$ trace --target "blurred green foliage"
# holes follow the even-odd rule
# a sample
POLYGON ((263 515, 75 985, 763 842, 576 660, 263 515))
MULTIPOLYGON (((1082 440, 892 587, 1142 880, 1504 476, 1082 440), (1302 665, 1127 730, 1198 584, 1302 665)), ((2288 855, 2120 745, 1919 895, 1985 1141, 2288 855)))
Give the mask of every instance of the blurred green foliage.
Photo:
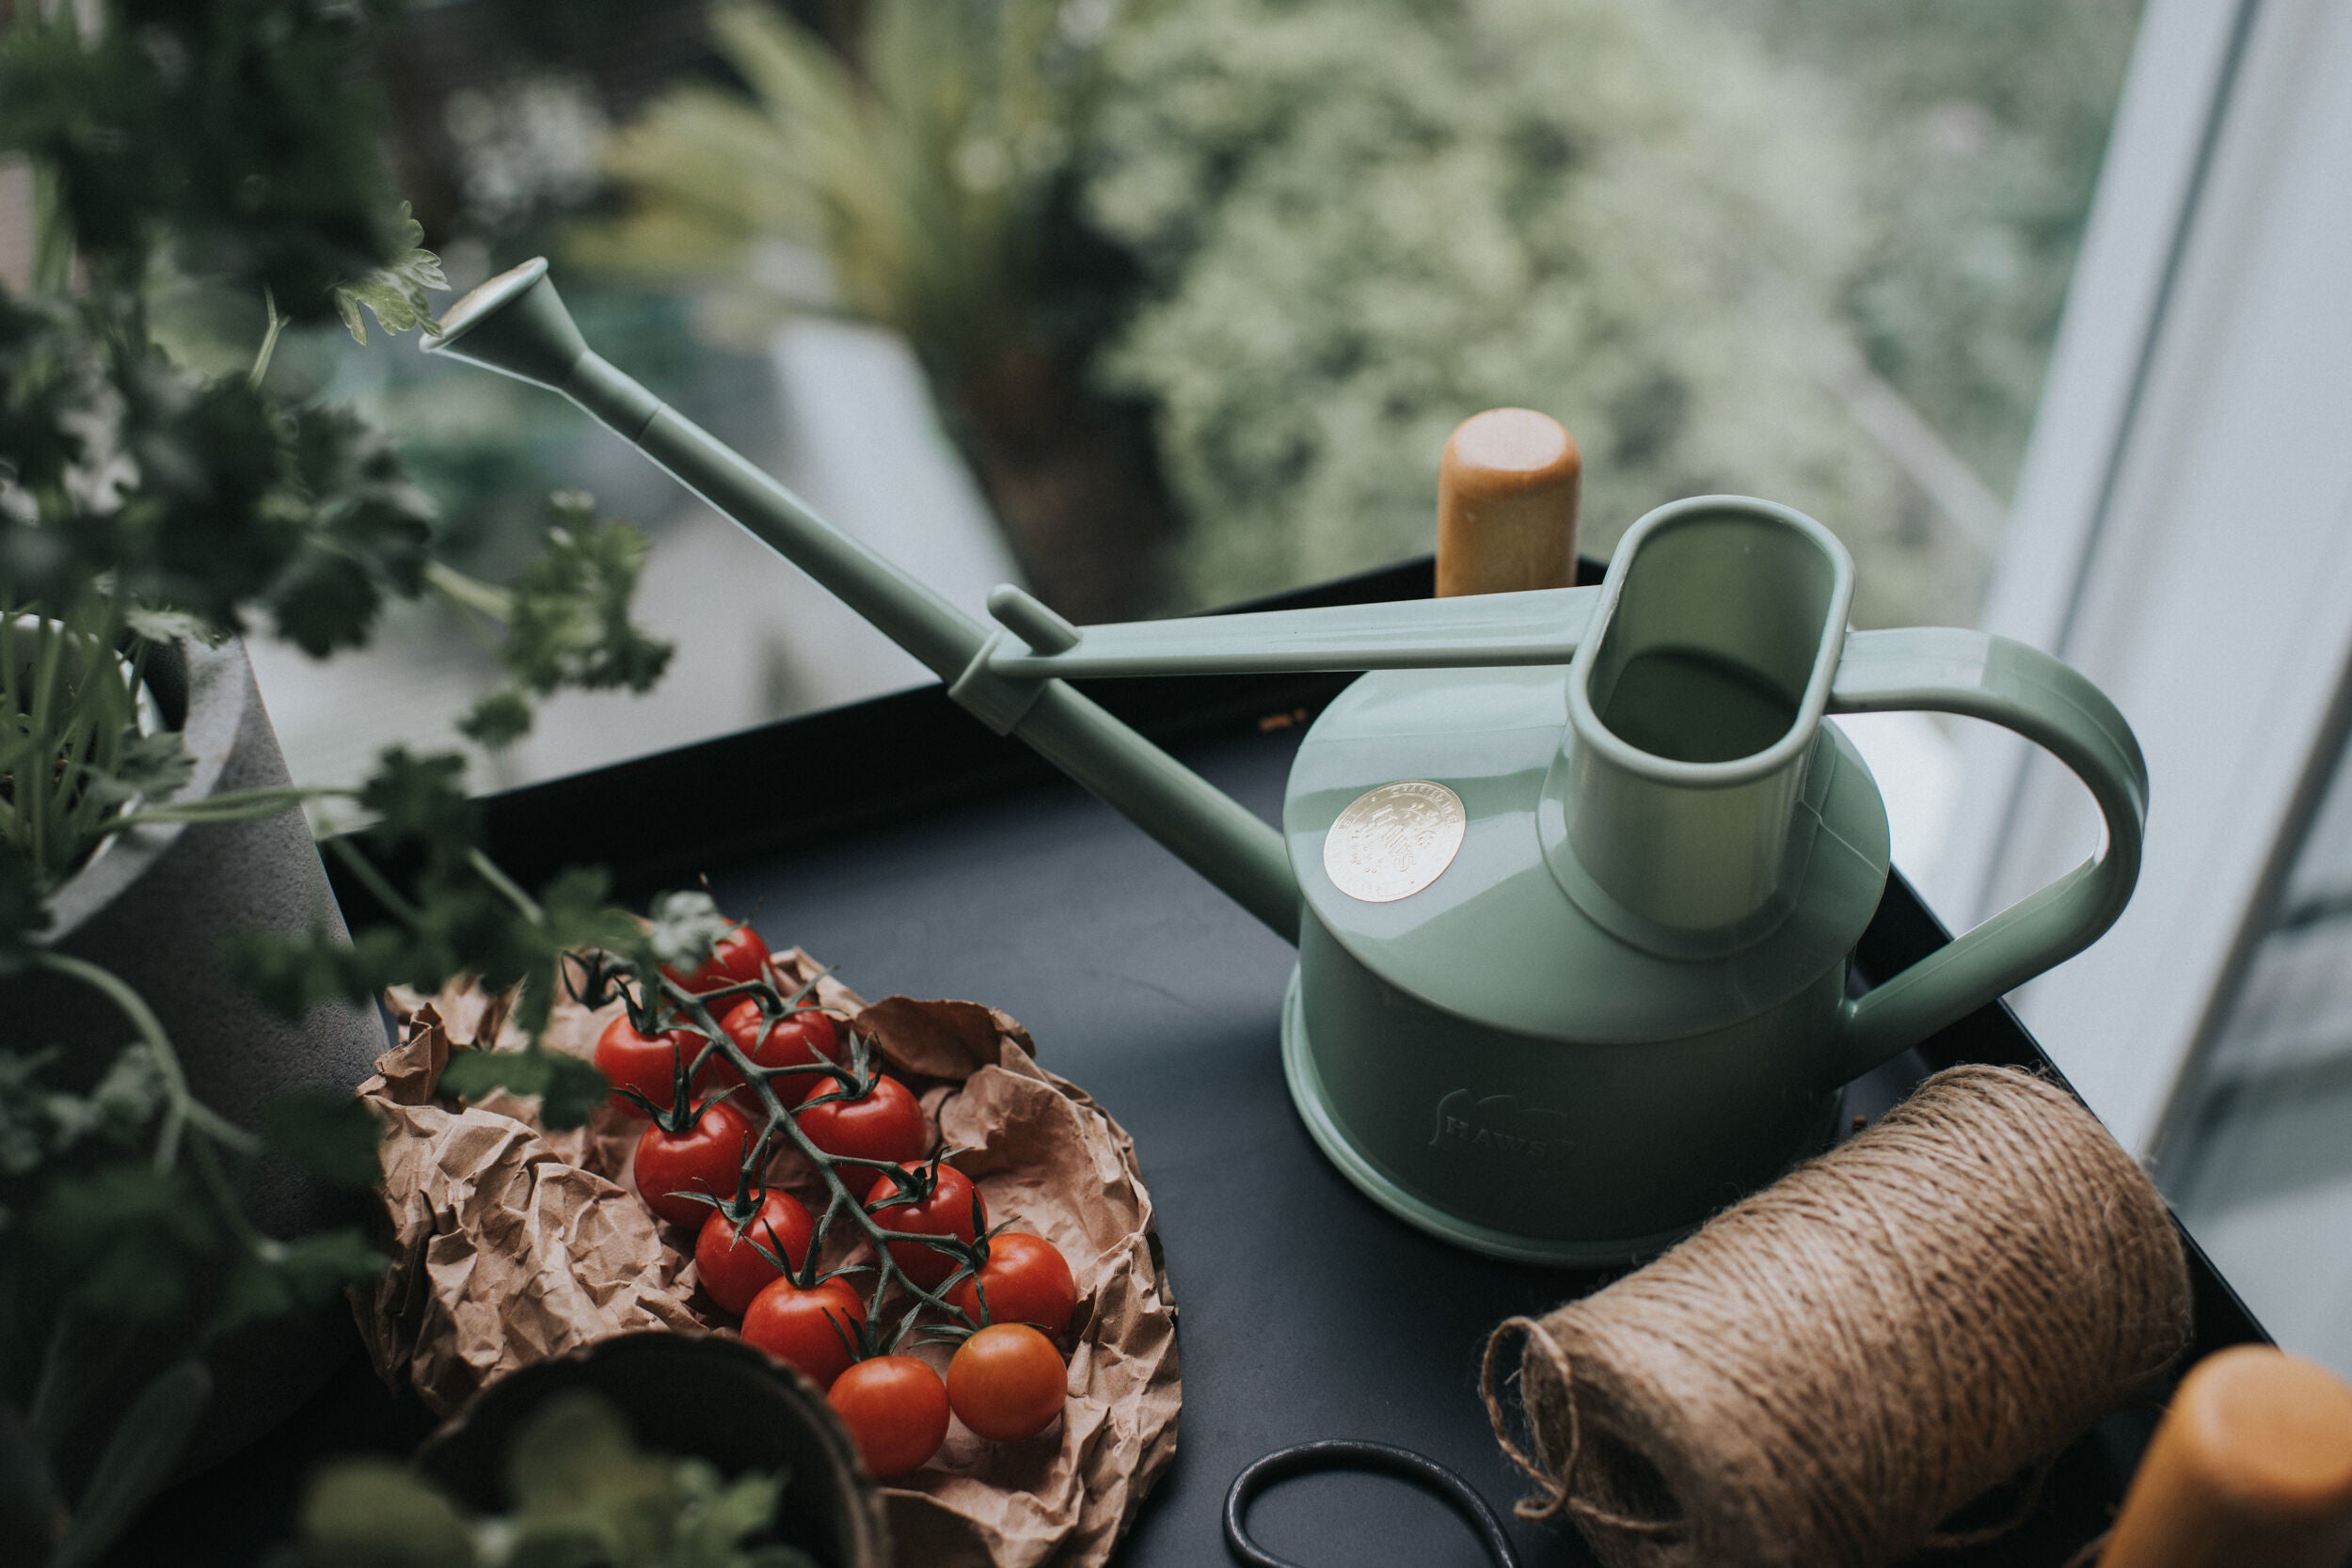
POLYGON ((582 228, 569 248, 575 260, 626 275, 698 277, 715 284, 714 314, 728 337, 760 334, 794 309, 835 309, 905 332, 938 373, 952 379, 1027 326, 1043 211, 1084 101, 1081 57, 1061 35, 1062 0, 872 0, 860 35, 862 58, 853 64, 819 34, 759 0, 722 0, 711 11, 715 45, 748 91, 691 85, 670 91, 612 143, 606 165, 628 203, 617 221, 582 228))
POLYGON ((62 265, 67 235, 99 287, 137 288, 151 261, 173 252, 253 296, 267 289, 298 322, 331 316, 337 286, 400 259, 406 231, 379 145, 384 115, 374 85, 352 67, 367 47, 366 26, 389 8, 383 0, 115 0, 107 6, 20 5, 0 45, 0 147, 28 154, 71 226, 52 235, 48 261, 62 265))
POLYGON ((592 232, 587 254, 645 273, 715 280, 728 321, 751 328, 791 308, 838 309, 906 331, 955 405, 977 345, 1016 338, 1055 293, 1053 255, 1107 239, 1125 268, 1123 309, 1087 317, 1097 393, 1149 408, 1159 468, 1186 526, 1167 558, 1161 609, 1192 608, 1336 575, 1429 547, 1438 451, 1454 422, 1482 407, 1518 403, 1561 416, 1586 450, 1586 547, 1597 554, 1650 505, 1709 489, 1758 492, 1815 512, 1859 552, 1864 621, 1973 618, 1988 543, 1943 516, 1840 402, 1861 364, 1891 383, 1996 499, 2013 483, 2140 0, 978 0, 945 7, 877 0, 841 50, 755 0, 731 0, 715 13, 719 48, 749 92, 701 86, 671 93, 618 142, 611 165, 630 203, 628 220, 592 232))
MULTIPOLYGON (((46 1, 0 10, 0 150, 29 166, 35 232, 30 289, 0 288, 0 989, 37 970, 97 991, 81 1053, 0 1026, 0 1561, 87 1568, 169 1473, 213 1387, 203 1360, 226 1340, 323 1307, 382 1262, 356 1225, 284 1239, 258 1229, 247 1200, 277 1161, 344 1185, 374 1182, 379 1123, 346 1095, 282 1098, 249 1130, 214 1111, 164 1019, 110 969, 46 941, 57 895, 112 833, 165 823, 202 827, 277 815, 311 797, 353 797, 387 865, 417 867, 405 889, 348 837, 333 847, 387 916, 350 943, 320 927, 297 938, 192 928, 190 960, 206 961, 226 936, 231 962, 294 1014, 325 995, 368 1005, 388 979, 431 986, 466 968, 507 980, 548 973, 559 947, 636 930, 604 897, 602 872, 570 871, 532 897, 480 854, 460 756, 389 753, 360 790, 265 785, 185 799, 193 763, 178 733, 139 719, 143 663, 157 641, 226 636, 263 623, 317 657, 367 643, 389 608, 437 590, 503 622, 496 651, 518 696, 571 686, 649 686, 667 655, 627 619, 643 541, 578 504, 510 591, 466 579, 438 556, 432 509, 382 433, 348 405, 271 374, 279 345, 335 333, 425 329, 442 275, 385 166, 370 25, 389 5, 342 0, 46 1), (110 1028, 129 1048, 90 1059, 110 1028), (180 1357, 150 1377, 141 1361, 180 1357)), ((541 1053, 524 1052, 506 1069, 559 1087, 541 1053)), ((544 985, 518 1015, 532 1026, 547 1010, 544 985)), ((529 717, 524 703, 500 716, 510 737, 529 717)))
MULTIPOLYGON (((1152 292, 1103 360, 1106 384, 1154 402, 1166 470, 1190 518, 1176 591, 1185 604, 1229 599, 1427 548, 1438 455, 1450 428, 1479 407, 1521 404, 1562 418, 1586 451, 1586 548, 1601 553, 1639 513, 1674 497, 1728 488, 1772 496, 1816 513, 1867 552, 1893 509, 1894 477, 1817 384, 1841 291, 1863 254, 1853 149, 1821 85, 1677 8, 1596 0, 1502 0, 1473 8, 1418 0, 1200 0, 1144 11, 1109 44, 1101 109, 1084 150, 1089 212, 1144 259, 1152 292)), ((1882 603, 1905 603, 1923 588, 1879 572, 1869 580, 1882 603)))
POLYGON ((1867 240, 1860 266, 1844 290, 1843 304, 1871 362, 2003 496, 2013 485, 2143 0, 1978 0, 1936 7, 1918 0, 1722 0, 1713 12, 1769 49, 1833 73, 1855 106, 1867 240))
POLYGON ((774 1540, 773 1522, 787 1476, 753 1473, 729 1480, 706 1460, 653 1455, 638 1449, 620 1412, 599 1395, 580 1389, 551 1398, 519 1428, 506 1462, 513 1512, 495 1518, 469 1518, 444 1493, 405 1467, 381 1460, 342 1461, 312 1481, 302 1511, 303 1540, 275 1559, 270 1568, 473 1568, 477 1565, 597 1565, 601 1568, 814 1568, 807 1553, 774 1540))

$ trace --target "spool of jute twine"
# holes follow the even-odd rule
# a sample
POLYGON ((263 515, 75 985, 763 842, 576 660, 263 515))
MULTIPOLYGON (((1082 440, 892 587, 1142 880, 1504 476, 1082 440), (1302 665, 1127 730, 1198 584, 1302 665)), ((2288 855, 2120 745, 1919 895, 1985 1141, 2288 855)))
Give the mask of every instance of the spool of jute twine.
POLYGON ((1965 1539, 1940 1529, 1959 1509, 2054 1455, 2100 1416, 2153 1380, 2186 1344, 2190 1314, 2185 1260, 2164 1203, 2139 1166, 2073 1098, 2046 1080, 2007 1069, 1970 1066, 1939 1073, 1874 1127, 1738 1204, 1645 1268, 1540 1319, 1511 1319, 1488 1341, 1482 1383, 1499 1441, 1539 1488, 1518 1506, 1523 1517, 1570 1516, 1608 1568, 1879 1568, 1925 1544, 1965 1539), (1522 1341, 1518 1387, 1528 1443, 1514 1441, 1497 1380, 1499 1350, 1522 1341))

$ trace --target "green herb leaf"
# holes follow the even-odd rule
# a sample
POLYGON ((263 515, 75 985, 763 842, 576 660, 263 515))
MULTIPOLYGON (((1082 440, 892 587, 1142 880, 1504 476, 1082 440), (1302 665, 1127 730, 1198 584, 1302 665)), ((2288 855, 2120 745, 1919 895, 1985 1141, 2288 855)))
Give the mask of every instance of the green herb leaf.
POLYGON ((151 1049, 144 1043, 134 1043, 121 1052, 84 1101, 90 1115, 84 1134, 95 1133, 118 1143, 129 1143, 147 1128, 166 1102, 167 1091, 163 1069, 151 1049))
POLYGON ((326 1180, 355 1188, 373 1188, 382 1176, 378 1151, 386 1134, 383 1125, 365 1102, 351 1095, 322 1090, 297 1089, 274 1096, 262 1108, 259 1128, 264 1146, 326 1180))
POLYGON ((424 230, 413 217, 410 203, 401 203, 399 219, 405 243, 390 262, 332 291, 340 316, 353 338, 363 346, 369 341, 360 313, 361 306, 374 314, 381 329, 395 335, 411 327, 421 326, 429 336, 438 336, 442 329, 434 316, 428 291, 446 291, 450 288, 438 256, 421 247, 424 230))
POLYGON ((0 1053, 0 1172, 22 1174, 89 1139, 126 1148, 145 1131, 165 1102, 167 1090, 159 1064, 144 1043, 127 1046, 86 1096, 44 1088, 39 1079, 58 1054, 54 1050, 26 1054, 0 1053))
POLYGON ((266 1240, 241 1252, 221 1287, 210 1333, 215 1339, 250 1323, 275 1320, 323 1306, 348 1285, 373 1280, 383 1272, 385 1261, 358 1228, 349 1228, 316 1232, 285 1243, 266 1240))
POLYGON ((301 1512, 305 1568, 470 1568, 476 1560, 473 1534, 450 1500, 436 1488, 396 1463, 379 1458, 342 1461, 320 1473, 310 1485, 301 1512))
POLYGON ((550 1398, 517 1433, 507 1459, 508 1485, 523 1513, 575 1506, 580 1498, 613 1487, 638 1485, 644 1480, 642 1458, 619 1412, 603 1396, 583 1390, 550 1398))
POLYGON ((87 787, 100 800, 123 803, 140 800, 156 804, 169 800, 194 776, 195 760, 186 751, 181 732, 170 730, 149 734, 133 731, 125 735, 113 773, 92 779, 87 787))
POLYGON ((126 626, 150 642, 167 642, 186 639, 209 641, 216 640, 216 630, 199 618, 178 610, 132 605, 123 611, 126 626))
POLYGON ((44 1563, 54 1542, 57 1522, 65 1513, 35 1434, 14 1410, 0 1402, 0 1560, 35 1564, 44 1563))
POLYGON ((736 926, 720 911, 714 899, 707 891, 682 890, 660 895, 652 907, 649 942, 659 962, 688 974, 711 956, 717 942, 736 926))
POLYGON ((76 1507, 72 1524, 52 1562, 52 1568, 81 1568, 98 1560, 167 1477, 213 1391, 213 1374, 199 1362, 189 1360, 175 1364, 154 1379, 121 1416, 76 1507))
POLYGON ((190 1278, 222 1247, 223 1236, 203 1197, 181 1170, 160 1171, 144 1160, 108 1165, 51 1182, 24 1212, 20 1233, 54 1291, 78 1311, 124 1324, 159 1323, 174 1318, 187 1303, 190 1278))
POLYGON ((433 508, 382 435, 343 408, 310 408, 294 411, 290 420, 289 475, 274 503, 299 525, 299 541, 262 597, 282 634, 316 657, 364 641, 387 594, 411 598, 421 590, 433 537, 433 508))
POLYGON ((0 974, 7 974, 21 966, 29 950, 25 940, 46 928, 50 919, 43 884, 31 860, 11 841, 0 838, 0 974))
POLYGON ((371 835, 395 842, 410 841, 430 850, 461 852, 474 842, 480 813, 463 790, 466 759, 456 752, 415 754, 397 745, 380 755, 376 771, 362 784, 358 803, 378 818, 371 835))
POLYGON ((223 951, 232 978, 281 1017, 296 1021, 320 1003, 341 1001, 367 1006, 380 991, 435 965, 405 933, 395 927, 377 925, 360 930, 348 941, 322 930, 292 934, 252 929, 230 933, 223 951))
POLYGON ((629 603, 644 565, 647 541, 627 522, 594 517, 592 498, 577 492, 560 492, 550 499, 561 521, 549 530, 542 554, 522 573, 511 591, 511 623, 501 656, 518 686, 543 695, 564 688, 647 689, 660 676, 674 652, 674 645, 643 633, 629 621, 629 603))
POLYGON ((610 1082, 590 1061, 535 1046, 520 1051, 471 1051, 453 1053, 439 1081, 443 1091, 472 1101, 500 1088, 518 1096, 535 1096, 541 1099, 541 1119, 550 1128, 560 1130, 580 1126, 611 1091, 610 1082))
POLYGON ((532 728, 533 713, 528 698, 520 691, 508 687, 485 694, 456 724, 461 733, 487 748, 497 750, 522 738, 532 728))
POLYGON ((545 932, 551 945, 560 952, 593 946, 623 950, 642 944, 641 928, 625 911, 610 903, 611 876, 604 867, 574 867, 558 874, 539 894, 545 932))

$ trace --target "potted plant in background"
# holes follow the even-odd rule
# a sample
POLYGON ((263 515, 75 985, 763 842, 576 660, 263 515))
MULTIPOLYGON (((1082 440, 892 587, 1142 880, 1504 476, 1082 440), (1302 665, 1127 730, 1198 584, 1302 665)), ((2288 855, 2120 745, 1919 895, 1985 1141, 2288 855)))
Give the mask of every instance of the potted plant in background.
POLYGON ((1049 602, 1080 620, 1120 619, 1148 607, 1153 555, 1168 521, 1139 410, 1089 391, 1086 357, 1134 278, 1130 261, 1074 220, 1072 158, 1092 101, 1096 52, 1114 10, 1055 0, 986 0, 946 7, 898 0, 846 8, 834 32, 819 30, 763 0, 722 0, 709 10, 712 45, 741 88, 699 83, 670 87, 615 138, 605 159, 624 207, 616 219, 580 225, 566 248, 583 265, 611 274, 707 286, 706 318, 726 338, 755 343, 793 313, 841 315, 901 333, 921 361, 945 420, 959 439, 1027 578, 1049 602))
MULTIPOLYGON (((433 512, 380 434, 272 371, 281 333, 426 326, 440 268, 389 185, 366 55, 374 7, 300 0, 122 0, 111 5, 0 5, 0 150, 29 166, 35 215, 32 287, 0 293, 0 1556, 12 1563, 88 1563, 174 1468, 215 1457, 280 1416, 316 1386, 343 1345, 302 1327, 378 1260, 330 1189, 374 1180, 376 1126, 348 1093, 385 1042, 371 999, 393 981, 432 986, 465 969, 511 984, 571 945, 633 934, 593 869, 528 894, 480 854, 461 755, 391 752, 357 790, 306 791, 288 780, 236 634, 260 620, 319 657, 363 642, 387 601, 438 592, 500 623, 510 685, 482 701, 461 727, 487 745, 524 732, 534 698, 566 686, 646 688, 668 656, 628 619, 643 541, 564 497, 541 555, 509 589, 470 581, 436 561, 433 512), (347 941, 298 806, 331 794, 366 827, 330 847, 394 916, 347 941)), ((582 1106, 604 1088, 591 1066, 534 1051, 475 1064, 476 1092, 496 1081, 582 1106)))

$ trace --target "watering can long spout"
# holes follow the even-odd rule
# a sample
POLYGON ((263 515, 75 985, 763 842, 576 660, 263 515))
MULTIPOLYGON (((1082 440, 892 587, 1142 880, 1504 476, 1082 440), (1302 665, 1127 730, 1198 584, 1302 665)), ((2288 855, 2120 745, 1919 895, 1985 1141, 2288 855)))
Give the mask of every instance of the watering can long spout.
MULTIPOLYGON (((590 349, 550 281, 543 258, 491 279, 453 306, 427 348, 559 391, 636 446, 695 494, 798 566, 948 683, 952 696, 996 730, 1018 737, 1141 827, 1279 934, 1296 941, 1298 888, 1279 832, 1059 678, 1000 673, 989 658, 1006 634, 967 615, 912 576, 826 523, 792 493, 590 349)), ((1000 590, 993 605, 1001 620, 1023 632, 1021 653, 1054 651, 1076 633, 1018 590, 1000 590)))

